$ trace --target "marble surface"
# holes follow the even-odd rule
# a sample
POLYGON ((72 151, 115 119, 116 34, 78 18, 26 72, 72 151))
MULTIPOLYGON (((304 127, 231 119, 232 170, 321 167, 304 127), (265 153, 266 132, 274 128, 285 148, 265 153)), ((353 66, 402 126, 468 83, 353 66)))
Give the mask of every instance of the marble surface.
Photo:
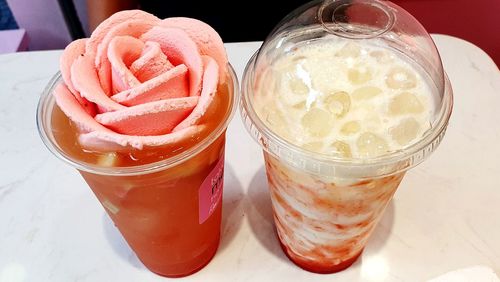
MULTIPOLYGON (((500 71, 485 53, 468 42, 452 37, 434 36, 455 92, 455 106, 447 134, 442 144, 430 158, 407 174, 361 257, 352 267, 338 274, 322 275, 306 272, 293 265, 282 252, 274 233, 261 151, 246 132, 237 113, 229 128, 223 209, 222 242, 213 261, 201 271, 179 281, 423 281, 453 270, 479 265, 488 266, 500 275, 500 192, 499 188, 500 128, 500 71)), ((51 155, 39 139, 35 122, 35 111, 39 95, 51 76, 57 71, 60 51, 8 54, 0 57, 0 281, 163 281, 168 280, 146 270, 129 248, 77 172, 51 155)), ((246 62, 260 44, 256 43, 227 44, 230 59, 240 77, 246 62)))

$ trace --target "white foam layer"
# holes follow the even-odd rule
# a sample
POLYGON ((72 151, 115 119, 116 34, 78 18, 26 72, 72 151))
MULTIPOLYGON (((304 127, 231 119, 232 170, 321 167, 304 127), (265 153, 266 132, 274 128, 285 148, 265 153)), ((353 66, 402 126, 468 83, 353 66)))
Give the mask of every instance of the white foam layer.
POLYGON ((313 42, 299 46, 292 52, 287 53, 276 59, 271 66, 259 74, 260 78, 255 97, 255 107, 258 115, 272 130, 285 139, 308 150, 345 157, 364 158, 373 157, 402 149, 416 142, 431 125, 430 118, 433 113, 433 102, 431 89, 422 76, 413 66, 391 51, 379 46, 359 44, 336 38, 313 42))

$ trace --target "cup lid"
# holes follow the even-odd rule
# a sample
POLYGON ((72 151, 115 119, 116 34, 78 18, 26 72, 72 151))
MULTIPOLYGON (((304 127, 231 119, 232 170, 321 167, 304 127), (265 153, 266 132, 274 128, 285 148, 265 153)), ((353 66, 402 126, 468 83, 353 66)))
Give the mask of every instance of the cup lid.
POLYGON ((410 14, 402 8, 389 1, 371 0, 322 0, 310 2, 296 9, 283 19, 269 34, 259 50, 255 62, 255 68, 264 68, 269 64, 273 64, 273 59, 281 54, 293 51, 296 46, 302 43, 327 37, 339 37, 349 41, 358 42, 363 41, 367 42, 374 41, 383 42, 389 48, 413 60, 428 72, 440 93, 444 93, 445 75, 438 51, 430 35, 420 23, 410 14))

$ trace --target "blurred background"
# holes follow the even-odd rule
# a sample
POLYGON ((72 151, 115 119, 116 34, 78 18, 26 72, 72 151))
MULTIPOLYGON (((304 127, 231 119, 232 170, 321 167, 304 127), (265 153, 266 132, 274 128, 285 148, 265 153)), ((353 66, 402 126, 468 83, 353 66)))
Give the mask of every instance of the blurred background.
MULTIPOLYGON (((36 50, 63 49, 71 40, 87 36, 99 22, 118 10, 125 9, 140 8, 156 15, 161 18, 175 16, 186 16, 200 19, 210 24, 218 31, 225 42, 252 41, 263 40, 268 32, 290 11, 309 1, 301 0, 280 1, 271 8, 267 1, 257 0, 239 3, 234 12, 228 13, 224 3, 216 1, 176 1, 104 0, 0 0, 0 54, 19 51, 36 50)), ((429 32, 451 35, 470 41, 484 50, 491 56, 498 66, 500 62, 500 0, 392 0, 397 4, 403 7, 417 18, 429 32)))

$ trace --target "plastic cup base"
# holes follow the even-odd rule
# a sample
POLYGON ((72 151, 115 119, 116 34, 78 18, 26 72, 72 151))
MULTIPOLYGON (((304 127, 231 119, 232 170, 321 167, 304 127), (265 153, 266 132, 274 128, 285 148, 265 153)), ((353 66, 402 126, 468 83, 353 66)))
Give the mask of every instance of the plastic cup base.
POLYGON ((282 249, 285 254, 294 264, 307 271, 320 274, 330 274, 334 273, 339 272, 348 268, 359 258, 363 251, 363 249, 357 254, 351 258, 348 259, 338 264, 332 266, 332 265, 325 266, 320 263, 316 262, 308 261, 304 260, 302 261, 298 261, 290 256, 288 248, 282 244, 283 243, 279 240, 280 245, 282 249))
POLYGON ((212 250, 212 254, 210 255, 206 261, 205 261, 200 265, 194 269, 184 273, 178 274, 173 274, 163 273, 151 268, 150 268, 143 263, 144 266, 150 271, 160 276, 170 278, 179 278, 188 276, 193 274, 199 271, 209 264, 212 260, 217 252, 220 242, 220 237, 217 242, 216 247, 212 250))

